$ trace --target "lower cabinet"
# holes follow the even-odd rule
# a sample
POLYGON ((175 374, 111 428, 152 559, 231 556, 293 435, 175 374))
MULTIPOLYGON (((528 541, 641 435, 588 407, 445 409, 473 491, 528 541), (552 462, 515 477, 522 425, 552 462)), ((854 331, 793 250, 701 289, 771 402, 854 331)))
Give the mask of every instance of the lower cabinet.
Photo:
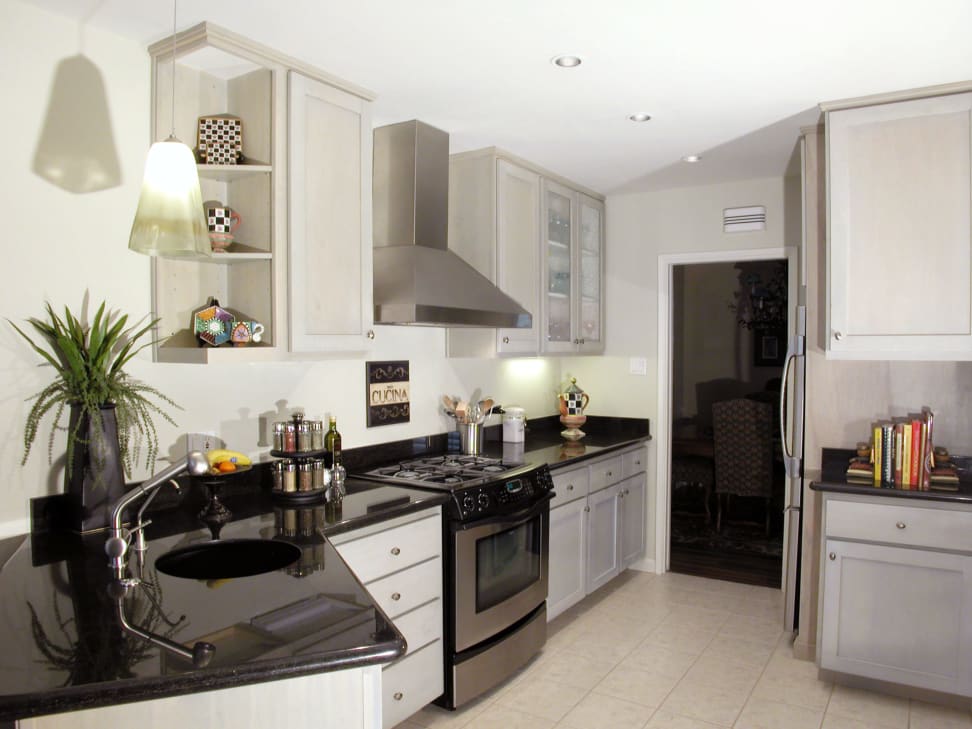
POLYGON ((105 707, 68 712, 19 720, 16 725, 21 729, 169 729, 210 729, 214 727, 230 727, 246 729, 261 729, 284 726, 299 729, 378 729, 381 725, 379 714, 380 669, 372 666, 237 687, 105 707))
POLYGON ((818 653, 821 667, 835 672, 963 696, 972 696, 972 555, 968 552, 972 512, 930 507, 900 506, 904 499, 885 498, 854 502, 828 494, 824 504, 825 526, 822 561, 822 588, 818 653), (960 531, 957 539, 948 538, 951 530, 960 531))
POLYGON ((551 503, 550 534, 549 582, 547 608, 548 620, 552 620, 587 595, 603 586, 643 555, 645 546, 645 505, 647 481, 645 447, 637 446, 620 453, 590 460, 578 467, 554 471, 553 476, 556 496, 551 503))
POLYGON ((441 507, 437 507, 332 537, 331 542, 377 603, 406 639, 407 651, 400 659, 382 667, 381 679, 382 728, 389 729, 400 723, 442 694, 444 690, 442 571, 442 534, 441 507))

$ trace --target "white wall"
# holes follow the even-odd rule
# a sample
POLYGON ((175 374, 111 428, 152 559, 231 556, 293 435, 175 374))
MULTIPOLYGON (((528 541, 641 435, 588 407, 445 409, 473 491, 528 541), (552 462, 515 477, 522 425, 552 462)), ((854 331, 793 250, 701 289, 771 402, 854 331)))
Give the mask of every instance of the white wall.
MULTIPOLYGON (((4 175, 0 176, 0 194, 4 215, 4 285, 0 290, 0 315, 16 322, 42 314, 45 301, 77 310, 85 292, 137 318, 150 312, 149 259, 126 250, 149 140, 149 60, 146 50, 133 42, 102 32, 85 29, 85 53, 103 72, 123 178, 120 188, 80 196, 61 190, 31 173, 31 164, 57 61, 80 52, 78 25, 15 0, 5 0, 0 6, 0 67, 4 68, 3 95, 6 105, 0 121, 4 175)), ((303 407, 310 417, 336 414, 346 448, 450 430, 450 421, 438 412, 441 394, 470 395, 476 388, 505 404, 519 403, 533 417, 556 413, 555 394, 560 377, 558 360, 445 360, 443 329, 378 327, 375 350, 367 359, 408 359, 411 363, 412 420, 409 424, 367 429, 365 425, 365 379, 363 359, 264 364, 197 366, 153 363, 147 351, 129 368, 132 375, 160 389, 185 409, 172 413, 179 427, 158 423, 163 453, 182 453, 182 434, 189 431, 216 431, 230 446, 256 455, 267 451, 258 444, 261 415, 272 419, 289 408, 303 407)), ((24 401, 51 381, 36 356, 5 322, 0 331, 0 535, 24 530, 29 498, 62 491, 62 471, 47 464, 46 442, 39 441, 26 466, 21 468, 23 422, 31 404, 24 401)), ((55 458, 64 451, 62 436, 53 446, 55 458)))
MULTIPOLYGON (((650 418, 653 432, 657 427, 657 298, 658 256, 668 253, 737 250, 798 245, 800 240, 793 240, 793 221, 784 218, 785 183, 782 177, 663 191, 609 196, 607 200, 606 303, 608 315, 606 356, 562 360, 564 373, 573 375, 592 398, 588 413, 650 418), (723 234, 722 229, 723 208, 765 204, 767 211, 767 230, 753 233, 723 234), (647 376, 629 375, 629 359, 633 357, 647 359, 647 376)), ((648 543, 647 563, 654 559, 654 477, 656 448, 649 448, 648 543)))

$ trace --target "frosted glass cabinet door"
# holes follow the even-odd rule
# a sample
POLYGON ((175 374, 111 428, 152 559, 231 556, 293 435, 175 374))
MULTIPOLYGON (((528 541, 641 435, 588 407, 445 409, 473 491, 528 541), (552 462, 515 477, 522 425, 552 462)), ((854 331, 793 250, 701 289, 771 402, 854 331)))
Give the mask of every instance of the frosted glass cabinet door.
POLYGON ((579 243, 577 247, 578 257, 579 284, 578 288, 579 318, 578 345, 581 352, 598 351, 603 350, 602 317, 602 253, 604 204, 584 195, 579 195, 579 243))
POLYGON ((574 352, 573 290, 574 284, 572 278, 572 246, 575 211, 575 194, 571 190, 551 181, 544 180, 544 221, 546 233, 543 245, 545 266, 544 277, 545 314, 544 351, 574 352))

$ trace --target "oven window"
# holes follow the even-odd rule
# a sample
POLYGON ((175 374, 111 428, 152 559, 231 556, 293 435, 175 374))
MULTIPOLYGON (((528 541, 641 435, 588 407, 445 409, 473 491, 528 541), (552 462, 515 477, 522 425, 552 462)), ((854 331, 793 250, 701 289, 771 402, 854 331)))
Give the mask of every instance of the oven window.
POLYGON ((499 604, 534 584, 540 579, 541 561, 541 519, 537 517, 522 525, 476 540, 476 612, 482 612, 499 604))

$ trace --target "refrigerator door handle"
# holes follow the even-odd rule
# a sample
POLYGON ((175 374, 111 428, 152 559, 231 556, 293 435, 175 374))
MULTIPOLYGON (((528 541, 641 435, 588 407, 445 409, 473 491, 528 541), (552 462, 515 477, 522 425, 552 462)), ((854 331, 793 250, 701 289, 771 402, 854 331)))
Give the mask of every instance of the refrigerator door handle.
POLYGON ((803 386, 802 377, 797 376, 795 380, 793 430, 793 446, 792 450, 787 439, 786 424, 786 392, 790 369, 795 360, 805 356, 805 307, 797 307, 797 332, 790 340, 783 367, 779 406, 779 424, 784 463, 787 476, 791 478, 801 477, 802 457, 803 392, 801 391, 803 386))

